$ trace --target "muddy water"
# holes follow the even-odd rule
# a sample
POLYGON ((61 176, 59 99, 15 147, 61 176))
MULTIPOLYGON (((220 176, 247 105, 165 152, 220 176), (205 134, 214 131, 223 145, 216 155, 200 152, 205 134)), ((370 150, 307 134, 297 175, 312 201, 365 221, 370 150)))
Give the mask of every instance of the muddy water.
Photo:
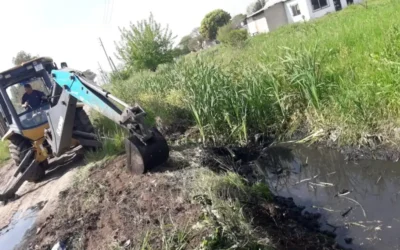
POLYGON ((11 223, 0 231, 0 246, 1 250, 14 250, 23 239, 28 230, 32 228, 36 219, 37 214, 40 208, 36 207, 28 210, 22 213, 18 211, 13 217, 11 223))
POLYGON ((369 160, 371 161, 346 162, 341 154, 335 150, 313 148, 295 145, 287 145, 269 148, 256 164, 275 193, 287 197, 293 197, 296 203, 306 207, 306 211, 322 213, 321 221, 324 230, 328 230, 337 234, 337 240, 341 245, 355 249, 400 249, 400 163, 369 160), (346 237, 348 242, 352 241, 351 245, 345 242, 346 237))

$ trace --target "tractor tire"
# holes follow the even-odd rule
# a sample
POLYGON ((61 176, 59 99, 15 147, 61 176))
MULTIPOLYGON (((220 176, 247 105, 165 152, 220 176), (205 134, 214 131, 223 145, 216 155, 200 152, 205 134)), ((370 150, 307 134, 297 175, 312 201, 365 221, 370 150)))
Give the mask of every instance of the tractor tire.
POLYGON ((74 125, 74 130, 76 130, 88 133, 95 133, 95 130, 89 118, 89 117, 83 108, 79 108, 77 109, 76 109, 74 125))
MULTIPOLYGON (((21 136, 15 136, 10 139, 9 145, 9 149, 10 155, 14 162, 16 167, 18 167, 28 151, 32 146, 31 142, 21 136)), ((33 171, 32 175, 26 180, 29 182, 38 182, 43 179, 45 175, 45 171, 46 171, 44 167, 48 166, 48 162, 46 159, 45 161, 40 163, 37 168, 33 171)), ((25 168, 20 171, 25 172, 25 168)), ((33 155, 31 160, 35 159, 34 158, 33 155)))
POLYGON ((14 162, 16 166, 20 166, 19 165, 25 156, 28 151, 32 146, 31 142, 21 136, 14 136, 10 139, 9 144, 9 149, 10 155, 14 162))

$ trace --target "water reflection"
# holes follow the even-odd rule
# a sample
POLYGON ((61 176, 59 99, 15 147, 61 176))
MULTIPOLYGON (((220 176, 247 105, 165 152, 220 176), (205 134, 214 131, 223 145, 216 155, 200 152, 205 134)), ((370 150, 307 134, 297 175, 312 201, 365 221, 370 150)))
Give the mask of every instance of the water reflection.
POLYGON ((273 147, 265 150, 256 162, 257 168, 274 191, 280 195, 293 197, 298 204, 307 206, 310 211, 317 210, 324 214, 324 220, 331 225, 340 226, 336 231, 340 242, 344 244, 344 237, 354 238, 354 249, 400 249, 400 243, 400 208, 399 204, 400 186, 400 164, 382 161, 361 161, 357 163, 346 162, 341 154, 333 150, 307 147, 296 145, 290 145, 290 147, 273 147), (341 215, 352 207, 352 209, 345 217, 341 215), (349 193, 343 197, 341 193, 349 193))

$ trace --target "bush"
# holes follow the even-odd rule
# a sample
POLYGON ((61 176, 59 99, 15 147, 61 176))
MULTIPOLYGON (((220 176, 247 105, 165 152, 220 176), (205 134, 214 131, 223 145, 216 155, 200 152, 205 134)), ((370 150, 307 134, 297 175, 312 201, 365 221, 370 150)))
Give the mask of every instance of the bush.
POLYGON ((248 32, 245 30, 234 30, 230 24, 224 26, 219 29, 217 39, 222 43, 230 46, 237 47, 243 46, 248 37, 248 32))
POLYGON ((231 22, 229 22, 229 23, 223 26, 218 29, 217 38, 217 40, 221 42, 222 43, 226 43, 228 41, 229 33, 234 30, 234 29, 231 22))

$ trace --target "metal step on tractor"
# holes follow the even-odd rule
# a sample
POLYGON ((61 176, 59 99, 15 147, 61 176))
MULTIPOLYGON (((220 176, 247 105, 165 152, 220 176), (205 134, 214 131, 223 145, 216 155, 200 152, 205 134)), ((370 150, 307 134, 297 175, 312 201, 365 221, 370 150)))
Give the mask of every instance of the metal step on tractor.
POLYGON ((83 107, 85 105, 99 112, 127 130, 130 136, 125 139, 125 144, 127 156, 127 165, 133 174, 140 174, 151 168, 163 163, 169 158, 169 148, 165 139, 156 128, 147 127, 144 121, 146 114, 142 107, 138 105, 130 106, 95 84, 81 72, 67 67, 67 63, 62 63, 60 70, 51 58, 42 57, 24 63, 21 65, 0 73, 0 133, 2 133, 2 140, 8 140, 10 154, 16 166, 14 176, 0 194, 0 201, 5 201, 13 197, 21 185, 26 181, 37 182, 43 178, 48 168, 50 158, 58 157, 77 147, 92 148, 102 147, 90 120, 83 107))

